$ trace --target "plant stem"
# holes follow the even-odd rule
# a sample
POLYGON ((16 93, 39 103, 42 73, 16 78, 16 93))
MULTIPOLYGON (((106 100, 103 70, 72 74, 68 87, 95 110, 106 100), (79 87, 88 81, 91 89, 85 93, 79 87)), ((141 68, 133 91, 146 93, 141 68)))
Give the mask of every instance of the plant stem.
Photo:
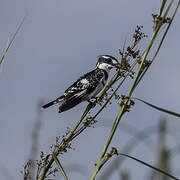
MULTIPOLYGON (((98 172, 101 165, 102 160, 104 157, 111 142, 116 130, 119 123, 126 109, 127 104, 133 93, 140 75, 141 75, 142 69, 143 71, 143 67, 144 61, 145 61, 154 42, 160 29, 163 24, 164 19, 165 19, 168 12, 172 4, 173 0, 170 1, 169 6, 168 5, 166 12, 165 12, 163 17, 159 22, 154 28, 152 35, 151 40, 147 48, 146 49, 141 62, 138 68, 138 70, 136 76, 136 77, 130 90, 127 97, 124 102, 122 106, 121 105, 117 116, 115 120, 110 133, 107 140, 105 145, 103 149, 100 157, 96 165, 92 175, 91 178, 91 180, 94 180, 96 175, 98 172)), ((161 11, 163 10, 162 8, 161 11)))

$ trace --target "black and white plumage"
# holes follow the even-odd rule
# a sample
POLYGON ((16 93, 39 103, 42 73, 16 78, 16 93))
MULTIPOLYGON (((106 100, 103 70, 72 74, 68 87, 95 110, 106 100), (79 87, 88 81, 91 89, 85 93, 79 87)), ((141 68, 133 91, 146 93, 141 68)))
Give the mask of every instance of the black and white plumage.
POLYGON ((62 96, 59 97, 55 100, 41 107, 45 109, 48 108, 48 107, 58 103, 60 105, 59 108, 59 113, 60 113, 69 109, 75 106, 83 101, 87 101, 94 97, 102 90, 106 83, 108 78, 109 72, 109 70, 115 67, 119 67, 119 64, 116 58, 113 57, 108 55, 100 55, 102 56, 98 56, 98 61, 96 65, 96 69, 82 76, 67 89, 62 96))

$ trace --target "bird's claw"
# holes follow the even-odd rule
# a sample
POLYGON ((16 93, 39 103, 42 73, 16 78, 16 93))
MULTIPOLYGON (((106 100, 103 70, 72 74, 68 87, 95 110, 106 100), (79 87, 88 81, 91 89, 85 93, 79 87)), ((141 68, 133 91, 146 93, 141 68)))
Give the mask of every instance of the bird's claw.
POLYGON ((100 104, 99 98, 97 97, 93 97, 89 100, 87 101, 90 103, 100 104), (92 100, 93 99, 95 100, 92 100))

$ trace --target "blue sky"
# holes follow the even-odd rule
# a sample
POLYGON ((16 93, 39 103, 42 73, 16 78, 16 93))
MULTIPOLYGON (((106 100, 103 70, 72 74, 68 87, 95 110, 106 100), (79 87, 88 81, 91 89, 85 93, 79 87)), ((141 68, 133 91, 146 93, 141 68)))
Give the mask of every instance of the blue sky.
MULTIPOLYGON (((1 117, 0 136, 1 151, 0 156, 0 179, 7 179, 7 174, 5 169, 8 169, 8 174, 12 174, 14 179, 19 179, 22 177, 20 172, 29 156, 31 147, 31 136, 34 123, 37 118, 37 105, 40 100, 47 102, 62 94, 67 87, 80 76, 94 68, 97 60, 96 57, 101 54, 109 54, 119 58, 118 49, 122 48, 125 39, 130 39, 136 25, 144 25, 143 31, 150 36, 144 41, 145 45, 149 40, 153 26, 151 14, 158 11, 159 1, 153 0, 149 1, 137 0, 136 1, 124 0, 93 0, 89 1, 79 0, 74 1, 70 0, 31 0, 27 1, 23 0, 1 0, 0 11, 0 53, 6 44, 7 38, 12 36, 23 17, 28 15, 23 25, 5 59, 3 70, 0 74, 0 113, 1 117)), ((180 111, 180 103, 179 99, 180 85, 179 80, 180 74, 179 67, 180 63, 179 56, 179 51, 180 13, 178 12, 166 38, 159 54, 143 80, 135 91, 134 96, 147 100, 153 103, 172 110, 178 112, 180 111)), ((98 122, 94 128, 90 128, 71 144, 75 149, 75 151, 71 150, 62 156, 62 162, 71 179, 88 179, 93 171, 94 164, 98 159, 112 125, 115 116, 118 110, 117 104, 113 101, 112 105, 107 107, 106 111, 97 118, 98 122), (80 174, 78 170, 79 166, 84 168, 84 175, 80 174)), ((180 135, 178 132, 180 123, 179 119, 158 112, 138 102, 129 113, 124 116, 111 145, 121 150, 131 136, 128 132, 123 131, 123 123, 128 124, 139 130, 158 124, 160 117, 167 117, 169 128, 176 132, 177 140, 180 135)), ((53 107, 42 113, 42 124, 40 132, 40 138, 39 151, 49 152, 49 146, 55 142, 55 137, 64 134, 67 127, 73 127, 78 120, 84 109, 87 103, 85 102, 66 112, 59 114, 57 112, 58 107, 53 107)), ((148 169, 132 161, 126 160, 122 169, 128 169, 136 175, 136 179, 143 179, 148 169)), ((139 145, 131 154, 150 163, 154 163, 154 157, 145 146, 139 145)), ((172 161, 174 169, 173 174, 180 177, 178 170, 179 156, 172 161)), ((171 139, 168 141, 170 146, 175 146, 177 141, 171 139)), ((116 171, 113 176, 114 180, 119 179, 116 171)), ((126 92, 128 84, 119 93, 126 92)), ((155 140, 155 134, 151 140, 155 140)), ((111 74, 116 73, 113 70, 111 74)))

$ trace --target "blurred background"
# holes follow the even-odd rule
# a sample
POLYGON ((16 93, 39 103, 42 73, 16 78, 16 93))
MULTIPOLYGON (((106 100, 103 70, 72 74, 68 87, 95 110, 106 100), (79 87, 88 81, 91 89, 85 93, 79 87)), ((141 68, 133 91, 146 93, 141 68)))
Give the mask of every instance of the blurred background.
MULTIPOLYGON (((59 115, 57 105, 40 113, 37 106, 42 101, 46 103, 61 95, 68 86, 80 76, 94 68, 96 64, 98 55, 107 54, 120 58, 118 49, 122 49, 125 39, 128 44, 137 25, 144 25, 143 31, 148 36, 140 46, 141 50, 149 41, 153 26, 152 13, 158 13, 159 1, 155 0, 148 1, 138 0, 134 1, 128 0, 93 0, 89 1, 79 0, 74 1, 70 0, 0 0, 0 54, 5 47, 8 37, 12 37, 23 17, 27 16, 21 29, 7 54, 0 77, 0 179, 18 180, 23 178, 21 172, 26 162, 32 155, 32 135, 36 127, 36 140, 38 144, 33 154, 38 160, 40 152, 50 153, 50 145, 54 144, 57 136, 62 136, 66 131, 67 127, 72 128, 80 117, 87 103, 85 102, 59 115)), ((135 105, 123 118, 113 140, 111 147, 115 146, 119 151, 128 153, 151 164, 167 169, 175 176, 180 177, 179 155, 180 123, 179 119, 154 110, 137 101, 135 105), (166 162, 168 167, 162 167, 160 161, 162 149, 171 154, 166 162)), ((152 103, 176 112, 180 112, 180 103, 179 99, 180 85, 179 81, 180 73, 179 68, 180 64, 179 51, 180 13, 178 12, 158 56, 135 92, 133 96, 146 100, 152 103)), ((60 159, 70 179, 75 180, 89 179, 106 141, 114 119, 118 111, 118 106, 113 99, 112 102, 98 118, 94 128, 88 128, 83 134, 73 141, 72 146, 75 150, 68 150, 60 159)), ((122 161, 118 158, 112 158, 103 168, 96 179, 110 179, 117 180, 125 178, 136 180, 155 177, 152 170, 132 160, 128 159, 122 161), (108 171, 112 166, 113 170, 108 171)), ((119 94, 127 92, 130 82, 122 88, 119 94)), ((63 179, 59 172, 55 179, 63 179)), ((116 72, 112 70, 111 75, 116 72)))

